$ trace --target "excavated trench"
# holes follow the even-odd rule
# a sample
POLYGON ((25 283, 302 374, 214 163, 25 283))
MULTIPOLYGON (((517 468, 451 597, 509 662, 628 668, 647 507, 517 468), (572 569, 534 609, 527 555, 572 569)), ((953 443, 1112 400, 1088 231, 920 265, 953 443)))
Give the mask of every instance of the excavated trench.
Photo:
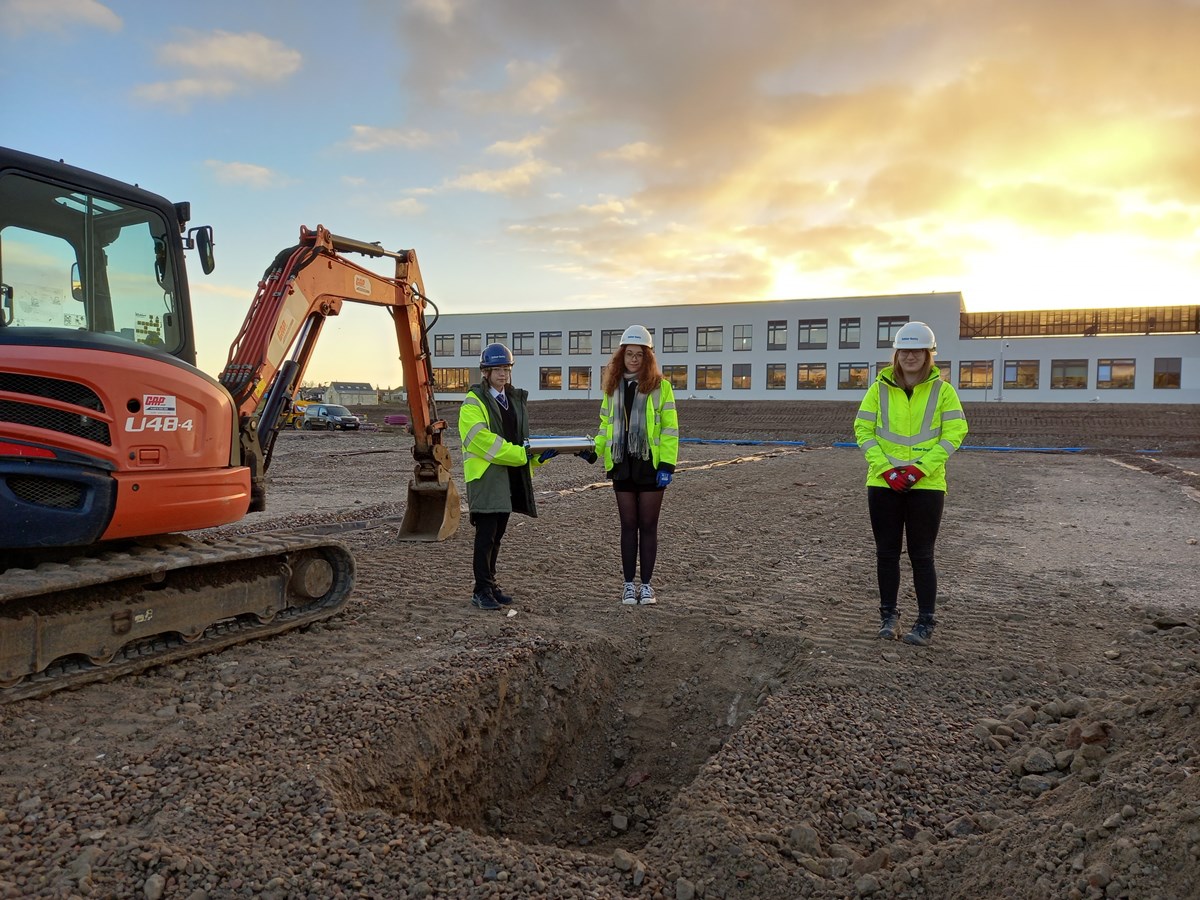
POLYGON ((661 637, 630 637, 630 644, 620 649, 607 641, 590 644, 543 642, 531 652, 513 655, 498 678, 460 678, 434 708, 413 711, 415 725, 378 736, 352 764, 341 766, 334 779, 340 804, 354 812, 373 808, 426 821, 439 820, 488 835, 553 846, 636 850, 646 844, 680 792, 733 732, 802 665, 799 643, 790 641, 768 645, 731 633, 717 633, 704 655, 678 653, 661 637))

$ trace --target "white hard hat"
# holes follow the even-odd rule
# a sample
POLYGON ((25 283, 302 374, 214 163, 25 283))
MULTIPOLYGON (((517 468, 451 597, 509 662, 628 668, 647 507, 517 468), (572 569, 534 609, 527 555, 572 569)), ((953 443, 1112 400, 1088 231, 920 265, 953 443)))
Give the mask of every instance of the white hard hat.
POLYGON ((653 341, 652 336, 646 327, 639 325, 631 325, 624 330, 620 342, 623 345, 638 345, 653 348, 653 341))
POLYGON ((927 349, 931 351, 936 351, 936 338, 931 328, 923 322, 912 321, 903 325, 896 333, 893 346, 895 350, 910 349, 927 349))

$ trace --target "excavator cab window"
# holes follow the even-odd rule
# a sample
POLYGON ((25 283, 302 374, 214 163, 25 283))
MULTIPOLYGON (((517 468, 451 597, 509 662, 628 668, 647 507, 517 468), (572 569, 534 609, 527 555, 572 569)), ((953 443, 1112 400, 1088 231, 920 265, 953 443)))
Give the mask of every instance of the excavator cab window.
POLYGON ((18 173, 0 176, 0 260, 4 261, 0 278, 10 289, 5 311, 9 327, 57 327, 105 333, 174 353, 184 340, 180 324, 178 280, 168 242, 173 237, 169 224, 158 211, 46 182, 18 173))

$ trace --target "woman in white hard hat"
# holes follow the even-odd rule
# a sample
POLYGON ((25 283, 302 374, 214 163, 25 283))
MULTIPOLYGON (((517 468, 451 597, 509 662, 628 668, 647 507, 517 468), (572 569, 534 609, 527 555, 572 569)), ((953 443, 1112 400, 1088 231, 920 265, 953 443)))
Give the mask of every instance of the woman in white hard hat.
POLYGON ((664 379, 654 356, 652 335, 643 325, 628 326, 603 375, 600 425, 595 444, 595 457, 588 453, 589 462, 601 457, 608 475, 612 479, 620 518, 620 541, 623 578, 622 603, 628 605, 653 605, 657 600, 652 581, 658 546, 657 530, 664 490, 671 482, 678 458, 679 431, 675 399, 670 383, 664 379), (633 582, 640 562, 640 587, 633 582))
POLYGON ((854 425, 857 442, 868 462, 867 487, 869 512, 876 548, 882 639, 896 639, 898 632, 897 602, 900 582, 900 555, 906 538, 918 607, 917 621, 902 640, 921 647, 930 643, 934 631, 937 584, 934 550, 943 512, 946 488, 945 467, 950 456, 960 447, 968 429, 962 405, 952 385, 942 380, 934 362, 937 340, 927 324, 915 321, 904 324, 895 335, 892 365, 882 369, 862 400, 854 425))

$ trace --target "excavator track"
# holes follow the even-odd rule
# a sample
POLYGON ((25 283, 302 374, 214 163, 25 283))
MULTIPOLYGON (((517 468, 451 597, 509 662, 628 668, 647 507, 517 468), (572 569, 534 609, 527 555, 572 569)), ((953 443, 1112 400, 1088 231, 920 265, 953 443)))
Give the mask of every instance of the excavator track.
POLYGON ((347 602, 354 585, 355 564, 348 547, 336 540, 309 534, 281 533, 227 539, 211 545, 179 535, 147 540, 23 568, 0 559, 0 704, 44 696, 56 691, 114 678, 287 631, 337 614, 347 602))

